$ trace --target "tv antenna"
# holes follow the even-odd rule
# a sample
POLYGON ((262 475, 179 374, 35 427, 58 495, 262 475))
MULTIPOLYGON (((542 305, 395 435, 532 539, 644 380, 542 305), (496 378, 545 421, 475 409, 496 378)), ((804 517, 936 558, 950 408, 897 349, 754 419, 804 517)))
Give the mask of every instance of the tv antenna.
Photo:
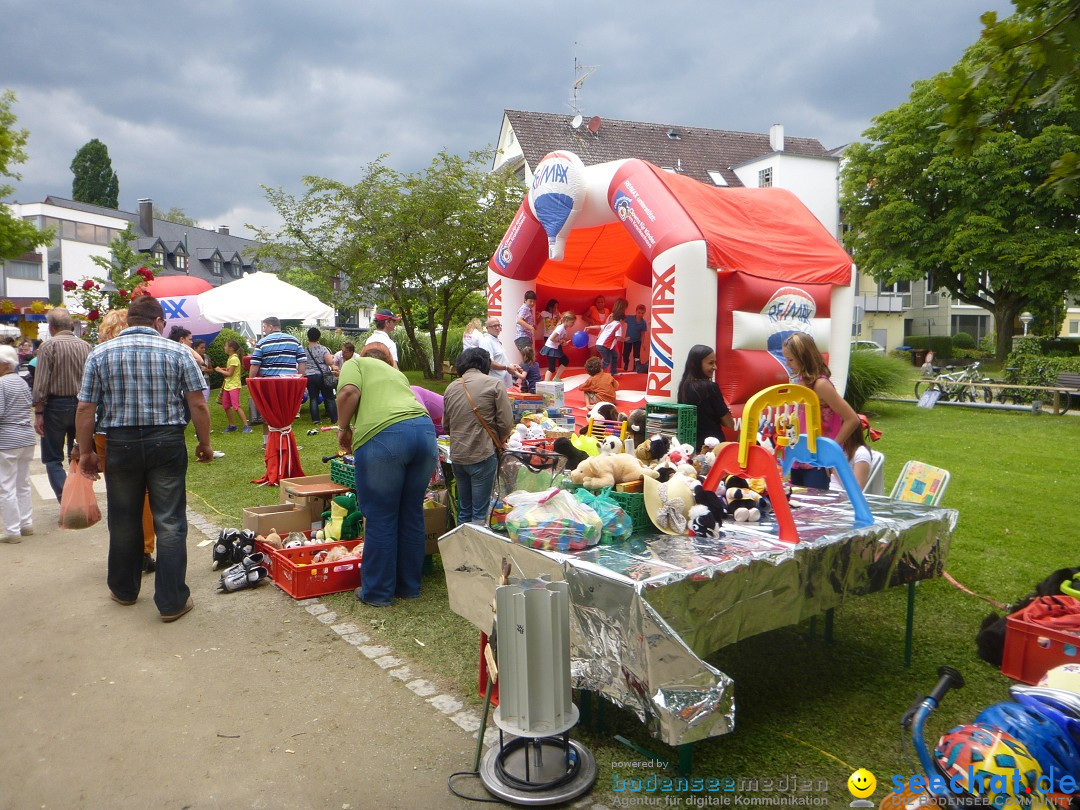
MULTIPOLYGON (((575 115, 579 115, 581 111, 579 100, 579 92, 587 79, 596 72, 599 66, 590 66, 581 64, 578 60, 576 53, 574 54, 574 78, 569 105, 575 115)), ((576 49, 577 43, 574 44, 576 49)))

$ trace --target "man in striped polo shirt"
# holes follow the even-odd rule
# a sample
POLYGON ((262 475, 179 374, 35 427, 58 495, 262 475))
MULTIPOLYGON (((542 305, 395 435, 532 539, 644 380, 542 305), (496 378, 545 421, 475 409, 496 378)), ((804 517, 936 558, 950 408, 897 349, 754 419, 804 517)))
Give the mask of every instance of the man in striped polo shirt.
MULTIPOLYGON (((280 319, 272 316, 264 319, 261 324, 263 336, 258 342, 251 355, 249 377, 270 377, 295 375, 304 376, 306 372, 305 353, 298 339, 281 331, 280 319)), ((263 443, 267 445, 269 428, 264 422, 263 429, 263 443)))
POLYGON ((46 315, 51 339, 43 343, 38 352, 33 391, 36 433, 41 437, 41 460, 45 466, 49 482, 59 501, 66 478, 64 461, 65 443, 70 448, 75 439, 76 396, 79 390, 86 360, 91 348, 88 343, 73 334, 73 319, 65 308, 54 308, 46 315))
POLYGON ((203 394, 204 378, 185 346, 160 336, 166 322, 160 302, 148 295, 133 299, 128 310, 128 327, 115 338, 96 347, 88 357, 79 395, 76 419, 81 471, 95 478, 101 467, 92 438, 96 427, 107 435, 108 460, 105 472, 110 537, 107 582, 113 601, 126 606, 135 604, 141 587, 144 553, 142 519, 144 496, 148 494, 156 533, 157 553, 154 600, 163 621, 174 622, 194 607, 186 581, 187 551, 186 481, 188 454, 184 435, 188 417, 184 407, 185 401, 197 434, 196 461, 211 462, 209 409, 203 394), (99 403, 103 408, 100 420, 95 419, 99 403))

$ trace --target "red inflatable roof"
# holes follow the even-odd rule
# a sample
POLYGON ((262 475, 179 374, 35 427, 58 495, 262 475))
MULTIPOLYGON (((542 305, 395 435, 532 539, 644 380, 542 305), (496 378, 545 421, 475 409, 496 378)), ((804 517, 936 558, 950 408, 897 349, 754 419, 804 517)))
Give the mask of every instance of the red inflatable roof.
MULTIPOLYGON (((796 283, 823 283, 846 286, 851 283, 851 259, 835 239, 795 195, 785 189, 716 188, 637 160, 628 162, 618 171, 609 194, 609 201, 623 179, 631 179, 637 188, 648 187, 655 193, 649 204, 658 216, 674 222, 669 233, 655 244, 655 254, 680 241, 706 240, 708 266, 720 272, 740 272, 766 279, 796 283)), ((621 287, 625 278, 649 285, 652 255, 646 255, 621 221, 598 227, 572 230, 566 243, 565 258, 559 261, 544 260, 536 279, 537 284, 575 289, 608 289, 621 287)), ((523 267, 518 270, 525 277, 532 275, 523 267)))

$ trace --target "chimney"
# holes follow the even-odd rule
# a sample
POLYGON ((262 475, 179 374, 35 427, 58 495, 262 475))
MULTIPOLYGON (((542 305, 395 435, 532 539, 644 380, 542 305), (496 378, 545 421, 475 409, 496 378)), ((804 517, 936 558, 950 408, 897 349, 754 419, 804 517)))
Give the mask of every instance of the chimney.
POLYGON ((139 210, 139 224, 144 236, 148 237, 152 237, 154 233, 153 203, 151 198, 143 198, 138 200, 139 210))
POLYGON ((771 149, 775 152, 780 152, 784 151, 784 128, 782 124, 775 124, 770 127, 769 136, 771 149))
POLYGON ((224 235, 230 235, 229 226, 222 225, 218 227, 218 233, 224 235))

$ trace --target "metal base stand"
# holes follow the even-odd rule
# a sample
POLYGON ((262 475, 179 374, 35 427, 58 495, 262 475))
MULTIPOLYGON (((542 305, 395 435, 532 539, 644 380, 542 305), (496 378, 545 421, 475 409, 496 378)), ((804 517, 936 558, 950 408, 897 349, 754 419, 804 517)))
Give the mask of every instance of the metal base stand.
POLYGON ((500 735, 500 745, 490 748, 481 762, 479 774, 486 789, 493 795, 509 803, 527 806, 540 806, 560 804, 578 797, 591 790, 597 777, 596 759, 587 748, 570 739, 568 733, 559 738, 516 738, 518 747, 513 747, 500 735), (576 763, 577 771, 570 780, 565 778, 576 763), (526 785, 521 788, 505 777, 526 785))

